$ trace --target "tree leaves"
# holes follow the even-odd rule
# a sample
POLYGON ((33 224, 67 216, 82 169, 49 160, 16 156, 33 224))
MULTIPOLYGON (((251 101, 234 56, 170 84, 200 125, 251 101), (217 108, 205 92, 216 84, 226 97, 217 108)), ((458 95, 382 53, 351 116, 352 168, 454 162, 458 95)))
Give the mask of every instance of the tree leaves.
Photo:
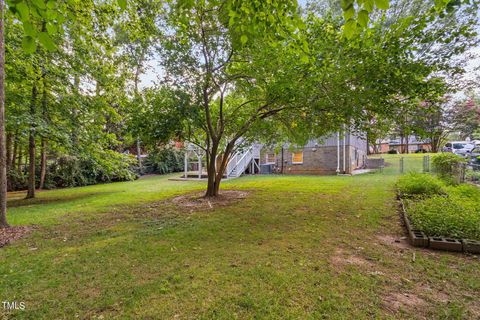
POLYGON ((358 24, 364 28, 366 28, 368 24, 369 20, 369 12, 365 10, 360 10, 358 14, 358 24))
POLYGON ((29 54, 34 53, 36 50, 36 43, 34 38, 30 36, 25 36, 22 41, 22 47, 25 52, 29 54))
POLYGON ((127 6, 127 0, 117 0, 119 7, 123 10, 125 10, 127 6))
POLYGON ((57 29, 58 30, 56 25, 51 23, 47 23, 46 26, 47 31, 49 35, 53 35, 57 33, 57 29))
POLYGON ((29 20, 30 12, 30 10, 26 2, 20 2, 20 3, 13 7, 17 12, 20 19, 25 22, 29 20))
POLYGON ((32 0, 33 5, 40 9, 44 10, 45 8, 46 10, 46 5, 43 0, 32 0))
MULTIPOLYGON (((6 0, 7 4, 10 11, 14 13, 16 17, 23 24, 24 34, 22 42, 22 47, 26 53, 33 53, 39 44, 49 51, 57 50, 53 37, 62 31, 62 25, 66 17, 71 17, 68 5, 73 6, 77 5, 78 0, 68 0, 64 1, 48 0, 6 0), (37 30, 35 26, 39 26, 45 24, 45 30, 37 30)), ((125 9, 127 6, 127 0, 117 0, 120 8, 125 9)))
POLYGON ((387 10, 389 7, 389 1, 387 0, 375 0, 375 4, 377 7, 378 8, 382 10, 387 10))
POLYGON ((368 27, 368 24, 370 20, 370 13, 374 10, 374 6, 381 10, 387 10, 389 7, 389 0, 343 0, 340 2, 343 12, 343 16, 345 20, 344 28, 344 34, 347 39, 351 39, 352 38, 364 29, 368 27))
POLYGON ((38 39, 41 44, 48 50, 50 51, 54 51, 56 50, 56 46, 55 44, 47 32, 42 32, 38 34, 38 39))
POLYGON ((244 34, 244 36, 243 34, 240 38, 240 40, 243 46, 244 45, 246 44, 248 40, 248 36, 244 34))

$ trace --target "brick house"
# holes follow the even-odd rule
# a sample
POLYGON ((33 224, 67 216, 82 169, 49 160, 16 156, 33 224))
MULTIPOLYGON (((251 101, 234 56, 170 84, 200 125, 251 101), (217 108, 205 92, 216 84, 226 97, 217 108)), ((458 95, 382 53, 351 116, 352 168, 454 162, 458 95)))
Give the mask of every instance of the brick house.
POLYGON ((297 147, 290 145, 285 145, 279 150, 273 150, 264 146, 260 152, 260 165, 272 165, 272 171, 277 173, 292 174, 335 174, 339 173, 350 174, 356 169, 365 168, 367 164, 367 144, 366 140, 359 136, 352 133, 343 134, 335 134, 324 139, 312 140, 302 147, 297 147))

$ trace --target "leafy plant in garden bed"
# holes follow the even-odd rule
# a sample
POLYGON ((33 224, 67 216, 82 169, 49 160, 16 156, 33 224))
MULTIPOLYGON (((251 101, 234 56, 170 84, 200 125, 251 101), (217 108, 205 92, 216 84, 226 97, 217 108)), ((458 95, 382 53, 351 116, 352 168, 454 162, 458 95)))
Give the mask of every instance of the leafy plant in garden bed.
POLYGON ((406 210, 412 224, 418 229, 422 231, 429 236, 444 236, 456 238, 480 239, 480 203, 477 201, 469 201, 460 197, 453 197, 433 196, 431 197, 417 201, 411 200, 406 202, 406 210))
POLYGON ((447 186, 437 177, 426 174, 411 173, 401 177, 397 183, 397 187, 402 198, 406 200, 406 212, 414 228, 423 232, 428 236, 440 236, 457 238, 480 239, 480 189, 474 186, 464 184, 447 186))
POLYGON ((397 185, 398 190, 402 198, 408 198, 416 196, 420 196, 446 195, 445 184, 439 179, 434 176, 427 174, 413 173, 413 172, 403 176, 398 180, 397 185))

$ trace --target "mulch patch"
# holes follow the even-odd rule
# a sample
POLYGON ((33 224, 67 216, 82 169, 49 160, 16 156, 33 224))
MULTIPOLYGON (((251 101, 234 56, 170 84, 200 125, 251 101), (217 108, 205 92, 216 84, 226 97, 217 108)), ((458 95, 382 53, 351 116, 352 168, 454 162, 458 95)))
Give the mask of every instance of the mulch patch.
POLYGON ((11 242, 15 240, 19 239, 23 237, 32 231, 35 228, 32 226, 17 226, 13 227, 5 228, 0 228, 0 248, 5 246, 11 242))
POLYGON ((204 192, 184 195, 176 197, 171 200, 172 203, 180 207, 191 209, 207 209, 205 210, 213 209, 217 207, 225 206, 239 201, 246 198, 249 193, 245 191, 226 190, 221 192, 217 197, 204 197, 204 192))

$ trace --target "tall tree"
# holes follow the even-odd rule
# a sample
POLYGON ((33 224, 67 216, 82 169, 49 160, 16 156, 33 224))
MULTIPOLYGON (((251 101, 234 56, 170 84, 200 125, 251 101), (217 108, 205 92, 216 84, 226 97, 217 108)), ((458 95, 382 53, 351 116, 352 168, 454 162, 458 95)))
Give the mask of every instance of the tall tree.
POLYGON ((6 153, 5 130, 5 54, 5 42, 4 38, 5 34, 4 25, 4 14, 5 9, 4 0, 0 0, 0 228, 5 228, 9 226, 7 222, 6 214, 7 192, 7 186, 6 153))

